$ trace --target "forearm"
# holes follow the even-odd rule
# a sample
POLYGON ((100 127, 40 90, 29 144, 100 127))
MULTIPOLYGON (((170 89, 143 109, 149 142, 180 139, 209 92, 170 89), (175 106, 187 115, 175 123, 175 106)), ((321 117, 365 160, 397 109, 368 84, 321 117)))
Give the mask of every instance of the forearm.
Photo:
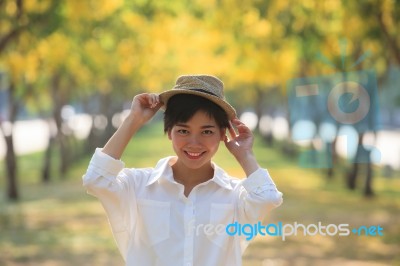
POLYGON ((102 150, 102 152, 116 159, 120 159, 124 151, 130 140, 140 128, 141 128, 142 124, 139 119, 132 115, 129 115, 123 122, 121 125, 113 135, 108 141, 102 150))
POLYGON ((249 151, 242 154, 239 154, 241 155, 236 157, 236 158, 239 163, 244 171, 247 177, 249 176, 256 171, 260 167, 253 153, 249 151))
POLYGON ((266 169, 259 168, 254 172, 246 179, 241 183, 245 189, 243 196, 239 198, 242 202, 239 206, 239 210, 238 219, 242 221, 242 223, 250 223, 252 224, 263 220, 267 216, 269 211, 274 208, 278 206, 282 203, 282 193, 278 190, 271 177, 266 169))

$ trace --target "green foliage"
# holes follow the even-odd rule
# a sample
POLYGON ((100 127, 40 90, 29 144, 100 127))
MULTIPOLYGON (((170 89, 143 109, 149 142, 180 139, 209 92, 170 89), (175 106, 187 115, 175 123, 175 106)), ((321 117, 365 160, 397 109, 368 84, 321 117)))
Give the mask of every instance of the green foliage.
MULTIPOLYGON (((62 75, 67 98, 82 98, 82 92, 88 97, 95 91, 132 96, 138 90, 159 91, 170 86, 177 75, 190 72, 213 73, 224 78, 228 89, 243 86, 250 88, 257 86, 265 92, 277 87, 284 90, 287 79, 298 76, 313 75, 332 70, 318 61, 317 54, 321 52, 332 60, 339 60, 337 44, 342 37, 348 38, 348 57, 357 59, 363 51, 371 50, 373 56, 365 62, 366 67, 377 67, 380 74, 385 72, 388 59, 399 50, 399 38, 396 30, 399 26, 399 7, 392 0, 378 1, 374 0, 357 2, 336 0, 319 2, 309 0, 300 2, 288 1, 165 1, 142 0, 138 1, 21 1, 22 9, 18 8, 19 1, 6 0, 0 2, 0 40, 4 40, 8 32, 18 28, 18 33, 8 45, 0 62, 0 66, 14 78, 16 83, 27 83, 31 85, 30 90, 43 92, 52 89, 51 78, 56 72, 62 75), (23 28, 18 21, 22 21, 30 27, 23 28), (379 24, 378 16, 383 18, 379 24), (28 73, 28 79, 23 78, 28 73)), ((252 105, 258 96, 254 94, 246 99, 245 105, 252 105)))

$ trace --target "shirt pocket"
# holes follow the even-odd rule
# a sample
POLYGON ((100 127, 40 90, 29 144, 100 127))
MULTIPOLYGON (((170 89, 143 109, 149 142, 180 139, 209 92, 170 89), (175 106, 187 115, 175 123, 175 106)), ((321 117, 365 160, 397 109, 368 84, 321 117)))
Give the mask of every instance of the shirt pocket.
POLYGON ((222 249, 226 249, 230 239, 230 236, 226 233, 225 229, 227 225, 233 222, 234 214, 234 204, 211 204, 210 211, 210 222, 214 227, 219 229, 212 234, 208 234, 207 236, 211 241, 222 249), (218 230, 222 228, 224 230, 218 230))
POLYGON ((160 201, 148 200, 140 199, 142 200, 138 200, 138 212, 141 222, 141 226, 139 226, 139 234, 143 237, 141 238, 151 246, 156 245, 156 244, 169 238, 170 234, 170 202, 164 202, 160 201))

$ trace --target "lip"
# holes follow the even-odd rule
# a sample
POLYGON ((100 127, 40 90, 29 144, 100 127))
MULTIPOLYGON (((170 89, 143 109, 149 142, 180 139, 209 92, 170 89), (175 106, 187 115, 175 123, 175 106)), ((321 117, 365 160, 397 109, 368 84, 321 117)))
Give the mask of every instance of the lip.
POLYGON ((195 160, 200 158, 207 152, 192 152, 184 151, 185 155, 190 159, 195 160))

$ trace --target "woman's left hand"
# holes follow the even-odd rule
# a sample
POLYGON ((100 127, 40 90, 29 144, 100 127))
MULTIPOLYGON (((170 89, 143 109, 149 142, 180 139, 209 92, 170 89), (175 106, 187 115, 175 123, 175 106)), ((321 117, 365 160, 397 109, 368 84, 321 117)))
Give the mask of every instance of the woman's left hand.
POLYGON ((242 122, 236 118, 231 121, 233 125, 237 128, 238 135, 232 127, 228 129, 231 134, 230 140, 225 135, 225 144, 227 148, 235 157, 242 167, 247 176, 249 176, 260 167, 257 162, 252 150, 254 137, 250 129, 242 122))
POLYGON ((250 129, 242 122, 236 118, 231 120, 232 124, 237 128, 237 135, 233 128, 228 128, 230 135, 230 139, 225 135, 225 144, 227 148, 239 161, 241 157, 244 157, 252 153, 253 142, 254 138, 252 133, 250 129))

